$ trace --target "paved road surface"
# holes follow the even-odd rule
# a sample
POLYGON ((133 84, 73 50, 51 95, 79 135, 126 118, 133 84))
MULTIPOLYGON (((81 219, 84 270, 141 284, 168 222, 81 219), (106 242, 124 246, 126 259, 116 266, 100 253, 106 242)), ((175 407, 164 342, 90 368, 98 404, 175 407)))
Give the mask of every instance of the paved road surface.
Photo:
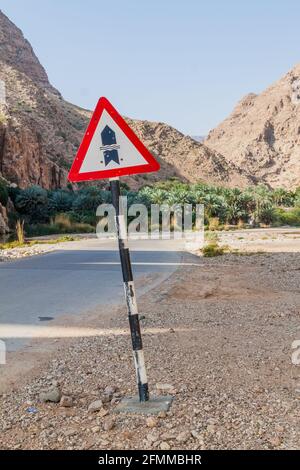
MULTIPOLYGON (((51 325, 51 319, 67 314, 79 314, 88 309, 107 304, 117 304, 123 302, 123 285, 116 242, 91 239, 78 242, 66 243, 62 250, 43 255, 0 264, 0 339, 1 337, 1 325, 51 325)), ((180 243, 172 241, 135 241, 132 253, 133 269, 136 281, 148 274, 154 274, 151 281, 139 288, 138 295, 142 294, 171 274, 179 266, 182 255, 180 243)), ((14 351, 23 345, 24 341, 11 339, 5 342, 9 351, 14 351)))

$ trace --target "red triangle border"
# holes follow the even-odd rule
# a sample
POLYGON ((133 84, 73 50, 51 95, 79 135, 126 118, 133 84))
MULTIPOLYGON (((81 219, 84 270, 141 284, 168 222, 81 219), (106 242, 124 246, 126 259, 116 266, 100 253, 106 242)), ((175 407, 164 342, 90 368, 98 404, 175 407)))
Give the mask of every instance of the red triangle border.
POLYGON ((74 182, 87 181, 91 181, 128 175, 135 174, 158 171, 160 167, 159 163, 154 158, 129 126, 122 117, 112 105, 105 97, 101 97, 98 102, 76 156, 68 176, 69 181, 74 182), (118 169, 104 170, 83 173, 79 173, 100 119, 104 110, 106 110, 119 127, 121 129, 143 157, 148 164, 122 168, 118 169))

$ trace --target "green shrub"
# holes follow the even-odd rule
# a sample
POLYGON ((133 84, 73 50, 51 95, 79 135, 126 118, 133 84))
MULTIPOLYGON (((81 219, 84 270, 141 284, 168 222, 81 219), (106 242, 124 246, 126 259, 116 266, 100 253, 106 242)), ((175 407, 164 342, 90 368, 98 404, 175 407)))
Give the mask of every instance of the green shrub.
POLYGON ((56 214, 53 220, 52 219, 50 225, 53 225, 60 228, 60 231, 66 231, 70 230, 72 226, 72 222, 69 215, 64 213, 60 213, 62 214, 56 214))
POLYGON ((69 191, 59 190, 55 190, 57 191, 49 191, 48 195, 49 203, 49 207, 51 211, 51 212, 55 213, 66 212, 71 211, 74 197, 73 193, 69 191))
POLYGON ((275 208, 270 204, 271 205, 266 204, 266 205, 260 208, 259 212, 255 212, 256 220, 261 224, 269 225, 273 222, 276 221, 276 215, 275 208))
POLYGON ((203 247, 202 252, 204 257, 213 257, 220 256, 224 254, 226 250, 226 248, 219 245, 218 245, 217 241, 213 241, 203 247))
POLYGON ((207 231, 205 234, 205 240, 210 242, 213 243, 218 243, 219 241, 219 236, 217 232, 213 231, 207 231))
POLYGON ((19 187, 11 186, 9 187, 8 188, 8 193, 9 197, 15 205, 15 203, 17 197, 22 191, 19 187))
MULTIPOLYGON (((208 185, 201 182, 194 184, 183 183, 175 179, 164 181, 145 186, 138 191, 130 191, 126 184, 122 184, 122 193, 128 197, 128 206, 134 203, 143 203, 149 209, 152 204, 168 204, 172 206, 187 204, 205 204, 205 225, 214 230, 241 228, 250 221, 252 226, 258 226, 262 224, 278 226, 284 224, 299 225, 299 217, 296 208, 300 209, 300 187, 296 191, 272 190, 263 185, 244 189, 232 189, 208 185), (292 210, 284 211, 280 206, 289 204, 292 210)), ((99 204, 111 202, 111 192, 95 187, 84 186, 78 190, 73 190, 71 186, 64 189, 46 191, 38 186, 25 189, 2 187, 0 178, 0 200, 7 201, 7 191, 17 210, 16 217, 12 216, 11 227, 15 227, 16 220, 20 218, 25 219, 27 225, 44 225, 60 214, 66 214, 71 225, 80 224, 91 226, 96 226, 97 222, 96 211, 99 204)), ((52 222, 59 230, 72 230, 60 222, 52 222)), ((195 224, 196 210, 194 205, 192 217, 195 224)), ((52 234, 53 227, 47 231, 52 234)))
POLYGON ((96 226, 97 222, 97 219, 96 212, 91 211, 89 212, 75 212, 73 211, 69 213, 70 216, 72 221, 75 222, 87 224, 94 226, 96 226))
POLYGON ((219 218, 217 217, 213 217, 209 219, 209 230, 211 231, 218 230, 219 228, 219 218))
POLYGON ((8 249, 17 248, 15 247, 20 247, 24 246, 24 244, 20 244, 20 242, 16 240, 14 241, 12 241, 0 244, 0 250, 3 249, 3 250, 8 249))
POLYGON ((27 236, 31 237, 42 236, 62 234, 75 233, 91 233, 95 232, 95 227, 87 224, 77 223, 72 224, 70 227, 64 227, 60 224, 56 224, 52 223, 53 224, 42 224, 26 225, 26 232, 27 236))
POLYGON ((30 223, 35 222, 45 222, 49 220, 50 212, 49 206, 48 202, 47 191, 42 188, 38 186, 33 186, 28 188, 21 191, 17 196, 15 202, 15 206, 19 213, 25 215, 29 219, 30 223))
POLYGON ((291 210, 287 211, 286 211, 278 207, 275 211, 275 221, 280 225, 300 226, 300 207, 296 207, 291 210))
POLYGON ((96 188, 88 188, 88 189, 76 192, 75 198, 72 205, 72 210, 75 212, 89 212, 91 211, 96 212, 97 207, 102 203, 102 196, 100 191, 96 188))

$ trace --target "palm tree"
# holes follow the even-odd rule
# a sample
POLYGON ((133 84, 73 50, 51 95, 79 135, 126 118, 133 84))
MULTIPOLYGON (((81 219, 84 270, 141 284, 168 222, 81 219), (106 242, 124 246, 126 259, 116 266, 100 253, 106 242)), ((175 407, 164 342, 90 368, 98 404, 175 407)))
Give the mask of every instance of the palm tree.
POLYGON ((283 188, 277 188, 273 191, 272 196, 272 198, 276 206, 292 206, 294 202, 295 197, 294 193, 283 188))

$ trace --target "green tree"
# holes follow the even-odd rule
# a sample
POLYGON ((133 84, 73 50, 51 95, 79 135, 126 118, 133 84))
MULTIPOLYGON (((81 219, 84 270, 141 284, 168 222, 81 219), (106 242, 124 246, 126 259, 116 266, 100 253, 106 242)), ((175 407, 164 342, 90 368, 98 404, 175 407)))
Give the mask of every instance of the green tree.
POLYGON ((51 211, 54 213, 66 212, 71 211, 74 198, 74 193, 68 191, 62 190, 58 190, 54 191, 51 191, 48 193, 49 203, 50 208, 51 206, 51 211))
POLYGON ((272 199, 275 205, 278 206, 284 206, 289 207, 293 205, 294 203, 295 195, 296 194, 291 191, 289 191, 283 188, 276 188, 272 193, 272 199))
POLYGON ((25 215, 29 223, 44 222, 49 221, 50 213, 50 208, 49 210, 47 191, 39 186, 33 186, 23 190, 17 195, 15 202, 15 207, 19 213, 25 215))

